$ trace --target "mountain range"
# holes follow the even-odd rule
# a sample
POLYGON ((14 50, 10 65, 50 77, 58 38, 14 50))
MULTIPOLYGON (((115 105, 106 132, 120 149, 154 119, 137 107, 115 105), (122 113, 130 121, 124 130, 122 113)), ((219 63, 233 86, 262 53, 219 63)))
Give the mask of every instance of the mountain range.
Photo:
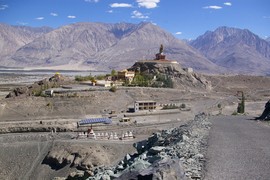
POLYGON ((247 73, 249 74, 263 72, 265 73, 270 72, 270 43, 263 39, 246 29, 243 30, 241 29, 225 27, 220 27, 213 31, 207 31, 204 35, 200 36, 189 44, 202 53, 210 60, 214 63, 231 71, 241 73, 247 73))
POLYGON ((221 27, 213 32, 208 31, 205 34, 190 42, 183 41, 176 38, 171 34, 151 23, 144 22, 139 24, 121 23, 112 24, 104 23, 77 23, 64 26, 54 29, 47 27, 36 28, 21 26, 12 26, 0 23, 0 66, 16 67, 45 68, 73 69, 105 70, 116 69, 118 70, 132 66, 136 61, 154 58, 159 49, 160 44, 163 44, 167 59, 176 60, 184 67, 192 67, 197 71, 211 73, 237 72, 244 73, 265 74, 269 72, 270 58, 270 43, 247 30, 243 30, 234 28, 221 27))

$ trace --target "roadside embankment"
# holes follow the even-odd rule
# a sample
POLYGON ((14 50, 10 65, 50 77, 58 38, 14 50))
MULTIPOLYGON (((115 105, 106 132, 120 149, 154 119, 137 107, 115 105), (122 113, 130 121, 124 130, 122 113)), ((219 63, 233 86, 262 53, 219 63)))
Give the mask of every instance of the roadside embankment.
MULTIPOLYGON (((155 133, 146 140, 134 144, 138 152, 132 155, 128 154, 115 166, 111 167, 97 167, 93 172, 94 175, 88 177, 89 180, 98 179, 124 179, 131 178, 135 179, 148 177, 162 179, 202 179, 204 174, 203 169, 204 167, 207 139, 211 125, 206 114, 202 113, 195 116, 194 120, 189 122, 185 125, 155 133)), ((68 179, 77 178, 80 176, 85 178, 88 174, 80 172, 79 174, 74 174, 68 179)))

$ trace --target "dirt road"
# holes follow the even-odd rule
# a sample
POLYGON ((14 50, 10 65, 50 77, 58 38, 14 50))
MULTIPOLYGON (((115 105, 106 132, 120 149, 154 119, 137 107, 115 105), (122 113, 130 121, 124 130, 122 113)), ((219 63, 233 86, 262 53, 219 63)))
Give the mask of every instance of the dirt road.
POLYGON ((213 117, 212 121, 213 125, 209 137, 209 145, 207 155, 206 174, 205 179, 208 180, 240 180, 244 179, 257 180, 266 180, 270 178, 270 130, 269 126, 261 122, 250 120, 250 117, 242 116, 220 116, 218 117, 213 117))

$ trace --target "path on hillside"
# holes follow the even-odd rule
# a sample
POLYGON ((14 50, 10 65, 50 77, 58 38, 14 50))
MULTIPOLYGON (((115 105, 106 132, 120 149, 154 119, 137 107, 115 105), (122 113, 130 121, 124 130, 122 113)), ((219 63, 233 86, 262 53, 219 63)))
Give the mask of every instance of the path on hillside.
POLYGON ((207 154, 207 158, 205 180, 270 180, 270 127, 262 122, 251 120, 251 117, 241 116, 219 116, 211 118, 213 125, 209 137, 209 144, 207 154))
POLYGON ((25 180, 32 179, 31 176, 35 176, 36 175, 32 173, 34 172, 36 167, 41 163, 49 151, 52 147, 53 145, 53 141, 48 140, 42 143, 38 142, 37 143, 37 149, 38 153, 37 156, 34 161, 33 161, 31 166, 29 170, 28 171, 22 179, 25 180))

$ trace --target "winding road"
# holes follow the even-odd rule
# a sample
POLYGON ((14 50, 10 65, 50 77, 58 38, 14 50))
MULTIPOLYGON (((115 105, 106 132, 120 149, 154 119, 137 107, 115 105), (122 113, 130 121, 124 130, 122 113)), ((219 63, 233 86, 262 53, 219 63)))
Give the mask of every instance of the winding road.
POLYGON ((251 120, 251 117, 241 116, 218 116, 212 118, 212 128, 210 132, 208 145, 207 155, 205 180, 270 180, 270 126, 258 121, 251 120))

